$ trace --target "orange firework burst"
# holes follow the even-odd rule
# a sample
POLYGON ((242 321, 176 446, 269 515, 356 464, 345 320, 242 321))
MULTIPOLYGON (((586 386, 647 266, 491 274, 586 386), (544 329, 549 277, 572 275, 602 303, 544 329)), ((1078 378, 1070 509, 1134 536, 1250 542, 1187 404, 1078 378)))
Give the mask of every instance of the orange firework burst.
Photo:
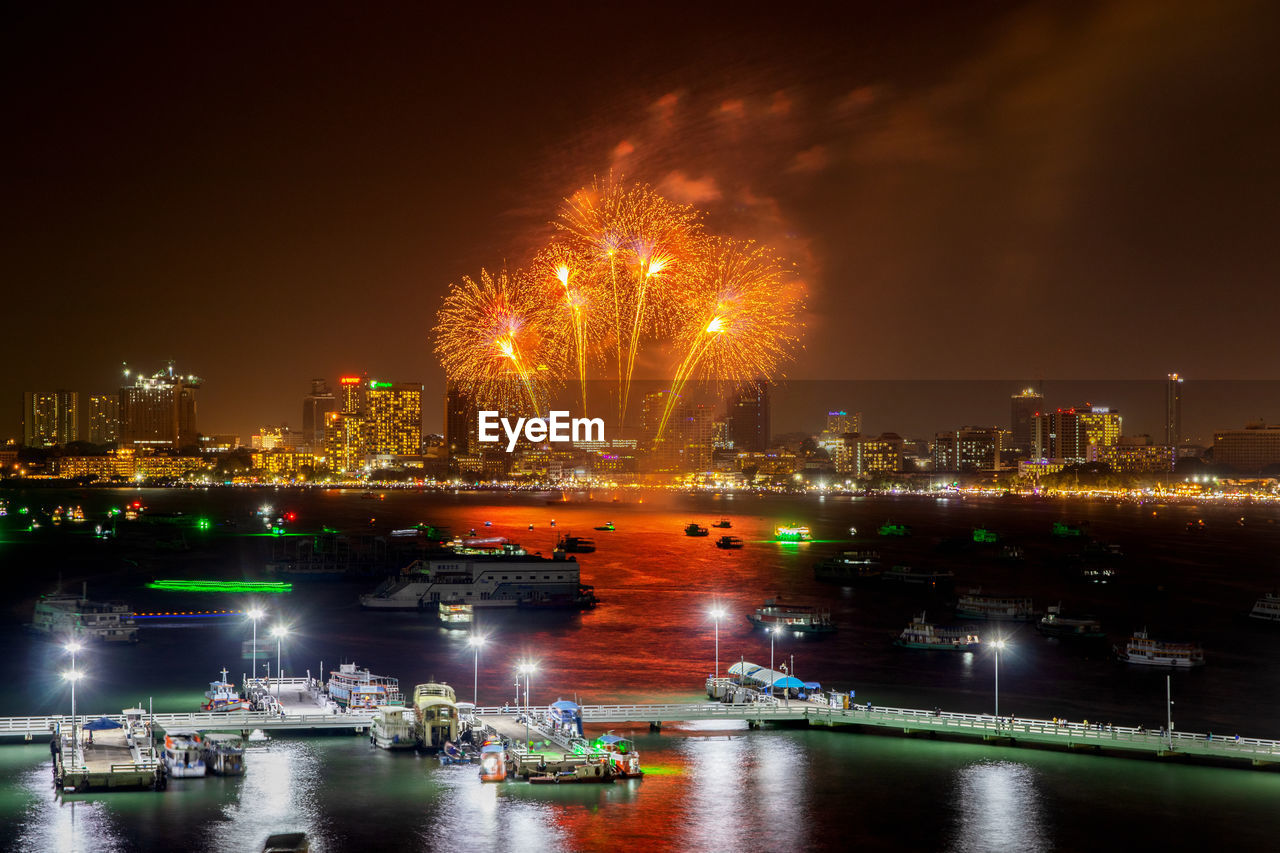
POLYGON ((599 294, 597 311, 604 316, 600 328, 610 335, 619 379, 619 419, 624 421, 632 376, 641 339, 662 333, 672 321, 673 294, 697 264, 701 233, 697 212, 691 207, 670 202, 642 183, 629 186, 610 180, 580 191, 565 201, 555 225, 562 231, 562 245, 581 265, 576 271, 585 290, 599 294))
POLYGON ((598 353, 598 342, 605 330, 609 315, 603 308, 609 295, 601 291, 598 280, 589 275, 590 263, 562 242, 554 242, 536 256, 532 269, 532 276, 547 309, 547 319, 550 325, 549 334, 561 333, 566 338, 568 354, 576 368, 580 391, 583 415, 587 413, 587 387, 588 363, 591 356, 598 353))
POLYGON ((770 382, 797 345, 802 305, 800 284, 777 257, 757 244, 713 237, 704 242, 705 256, 696 276, 691 278, 681 311, 684 321, 675 332, 676 351, 686 353, 676 370, 671 391, 657 432, 660 439, 675 402, 689 380, 699 376, 740 383, 760 377, 770 382))
POLYGON ((440 358, 447 378, 484 405, 515 410, 526 397, 534 415, 540 414, 539 393, 559 373, 561 349, 555 336, 548 333, 547 308, 531 278, 523 272, 503 270, 494 276, 482 269, 479 281, 464 276, 460 284, 452 285, 437 316, 435 352, 440 358))

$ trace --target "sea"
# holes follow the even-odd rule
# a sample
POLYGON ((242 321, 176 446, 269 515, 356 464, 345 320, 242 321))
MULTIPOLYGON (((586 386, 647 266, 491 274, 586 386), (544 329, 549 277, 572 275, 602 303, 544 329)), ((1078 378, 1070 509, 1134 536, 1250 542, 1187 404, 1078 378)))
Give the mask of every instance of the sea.
MULTIPOLYGON (((102 715, 138 705, 160 712, 198 709, 204 691, 225 667, 237 683, 252 665, 241 653, 253 630, 244 610, 265 607, 259 630, 287 625, 278 656, 286 676, 317 675, 348 661, 398 679, 405 690, 434 678, 485 706, 516 702, 516 665, 531 662, 530 702, 634 703, 703 701, 708 674, 734 662, 771 665, 877 705, 992 713, 996 663, 990 653, 909 652, 891 642, 915 615, 952 624, 956 594, 976 587, 1100 617, 1109 640, 1085 645, 1040 636, 1033 623, 980 626, 1008 643, 998 662, 1001 714, 1160 727, 1166 719, 1166 671, 1117 662, 1110 649, 1135 631, 1204 644, 1207 666, 1171 674, 1175 729, 1280 739, 1280 626, 1246 618, 1256 598, 1280 586, 1280 508, 1273 504, 972 497, 692 494, 661 491, 584 492, 273 489, 6 489, 0 490, 0 571, 8 590, 0 620, 0 715, 69 714, 66 653, 24 630, 37 596, 59 589, 125 601, 142 612, 233 612, 144 628, 135 646, 94 645, 80 653, 77 711, 102 715), (500 537, 549 556, 561 534, 591 537, 598 550, 576 556, 600 603, 582 612, 479 613, 473 629, 446 628, 430 613, 365 612, 357 602, 379 579, 295 581, 290 592, 259 597, 151 589, 155 580, 270 580, 265 567, 291 537, 329 529, 382 534, 421 523, 458 535, 500 537), (954 571, 955 590, 931 593, 819 583, 814 563, 845 550, 878 550, 883 564, 954 571), (775 638, 753 629, 745 617, 767 601, 828 608, 839 630, 820 639, 775 638), (115 539, 92 535, 110 512, 136 502, 160 524, 117 522, 115 539), (780 544, 773 530, 783 524, 807 525, 813 541, 780 544), (733 527, 704 538, 684 536, 684 527, 725 520, 733 527), (57 506, 83 508, 86 522, 51 524, 57 506), (721 532, 744 539, 740 551, 713 547, 721 532), (1110 568, 1106 583, 1087 582, 1080 567, 1110 568), (262 518, 287 517, 284 537, 269 532, 262 518), (908 525, 909 537, 879 536, 885 523, 908 525), (467 641, 471 629, 488 638, 477 659, 467 641), (1055 521, 1082 531, 1082 537, 1055 537, 1055 521), (974 543, 976 528, 996 532, 996 544, 974 543), (208 518, 208 531, 181 521, 208 518)), ((642 724, 612 727, 637 740, 645 778, 597 786, 482 785, 473 766, 441 766, 433 755, 372 750, 366 737, 274 734, 249 746, 244 777, 171 780, 166 791, 60 795, 54 790, 47 742, 0 743, 0 849, 27 851, 258 851, 272 832, 306 831, 314 851, 449 850, 781 850, 960 851, 1277 849, 1280 835, 1280 772, 779 725, 668 722, 657 732, 642 724)))

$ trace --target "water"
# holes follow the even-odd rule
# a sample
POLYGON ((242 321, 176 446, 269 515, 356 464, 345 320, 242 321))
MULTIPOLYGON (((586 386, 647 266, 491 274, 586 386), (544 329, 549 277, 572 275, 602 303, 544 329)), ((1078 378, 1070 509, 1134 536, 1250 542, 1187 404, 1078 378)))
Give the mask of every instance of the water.
MULTIPOLYGON (((778 641, 774 661, 793 660, 798 677, 857 692, 858 701, 990 712, 994 661, 988 656, 915 653, 893 649, 888 642, 920 608, 945 622, 949 604, 818 584, 811 577, 814 559, 845 547, 877 547, 888 563, 954 567, 958 586, 1033 595, 1039 608, 1059 600, 1101 614, 1114 641, 1133 628, 1204 641, 1210 665, 1174 676, 1176 725, 1183 729, 1275 737, 1280 684, 1280 632, 1241 619, 1261 591, 1278 585, 1276 510, 1256 507, 1156 506, 987 500, 724 498, 647 495, 643 504, 583 503, 547 506, 544 495, 431 495, 390 491, 382 501, 337 492, 145 491, 135 493, 148 507, 245 520, 263 502, 298 512, 300 526, 375 524, 380 529, 423 521, 510 538, 547 553, 561 532, 593 537, 599 551, 578 557, 603 604, 583 614, 483 614, 477 627, 491 636, 479 659, 480 702, 512 701, 515 662, 534 659, 533 702, 575 697, 585 702, 696 701, 713 664, 715 629, 706 612, 714 602, 731 611, 720 627, 721 667, 740 658, 768 665, 768 638, 751 632, 743 615, 769 597, 830 606, 841 631, 820 642, 778 641), (1124 547, 1123 587, 1076 585, 1056 566, 1072 545, 1051 541, 1048 527, 1056 519, 1088 521, 1091 535, 1124 547), (974 525, 990 526, 1029 551, 1023 564, 999 564, 982 552, 947 552, 938 540, 967 536, 974 525), (747 547, 726 552, 680 533, 689 520, 707 524, 728 515, 747 547), (811 525, 819 542, 784 547, 768 541, 775 525, 793 520, 811 525), (900 542, 877 538, 873 528, 889 518, 912 525, 916 535, 900 542), (1204 533, 1186 533, 1186 521, 1204 518, 1204 533), (614 533, 590 529, 611 519, 614 533)), ((366 737, 280 737, 252 748, 241 779, 177 780, 166 792, 54 798, 45 744, 0 746, 0 838, 18 850, 255 850, 269 832, 303 829, 320 850, 442 849, 813 848, 895 850, 1183 849, 1217 843, 1256 850, 1275 845, 1280 774, 816 730, 667 724, 660 735, 632 727, 649 774, 644 780, 550 790, 521 784, 481 785, 471 768, 441 768, 430 758, 370 750, 366 737)), ((93 597, 117 596, 142 606, 244 607, 244 600, 143 591, 148 577, 255 577, 270 540, 236 536, 186 550, 128 547, 58 532, 35 541, 9 524, 0 537, 0 561, 15 595, 0 636, 8 649, 0 714, 66 712, 61 651, 20 633, 33 596, 56 582, 88 577, 93 597)), ((464 632, 446 630, 420 614, 363 613, 354 602, 368 584, 312 583, 266 603, 292 630, 280 650, 286 674, 301 674, 351 659, 411 686, 434 676, 456 685, 460 699, 471 699, 474 660, 464 632)), ((1122 665, 1018 626, 1000 663, 1002 712, 1157 725, 1164 719, 1164 673, 1122 665)), ((105 712, 150 700, 157 711, 195 709, 205 685, 225 665, 238 679, 248 624, 233 620, 214 627, 148 631, 136 648, 95 648, 83 655, 78 707, 105 712)), ((79 503, 91 514, 123 501, 124 492, 5 492, 9 505, 79 503)))

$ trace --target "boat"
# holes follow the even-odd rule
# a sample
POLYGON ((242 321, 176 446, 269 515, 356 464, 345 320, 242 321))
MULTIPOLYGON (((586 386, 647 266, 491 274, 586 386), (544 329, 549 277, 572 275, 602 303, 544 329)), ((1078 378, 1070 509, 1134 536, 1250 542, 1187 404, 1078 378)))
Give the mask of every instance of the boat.
POLYGON ((605 783, 612 783, 616 777, 608 763, 599 761, 590 761, 553 774, 530 776, 528 781, 533 784, 605 783))
POLYGON ((975 528, 972 532, 972 542, 979 544, 996 544, 999 540, 999 535, 994 531, 987 528, 975 528))
POLYGON ((445 556, 416 560, 377 587, 373 592, 359 596, 364 608, 388 610, 436 610, 440 602, 470 604, 474 608, 547 608, 586 609, 597 603, 593 588, 580 582, 580 568, 574 557, 555 554, 550 558, 534 555, 504 540, 500 548, 482 548, 459 543, 445 556))
POLYGON ((822 635, 836 631, 828 610, 820 610, 811 606, 778 604, 773 598, 745 617, 754 627, 797 635, 822 635))
POLYGON ((465 603, 449 603, 441 602, 438 606, 439 618, 446 627, 457 626, 467 627, 474 621, 473 605, 465 603))
POLYGON ((1059 521, 1057 521, 1052 524, 1051 535, 1056 538, 1082 538, 1084 535, 1083 525, 1074 525, 1059 521))
POLYGON ((307 834, 304 832, 275 833, 266 839, 262 853, 309 853, 311 848, 307 834))
POLYGON ((942 587, 949 587, 954 580, 954 573, 949 570, 918 571, 908 566, 897 565, 883 572, 881 576, 881 582, 909 587, 917 587, 931 589, 942 587))
POLYGON ((204 735, 201 753, 208 774, 226 776, 244 775, 245 771, 244 761, 245 751, 243 738, 239 734, 214 732, 204 735))
POLYGON ((898 647, 911 649, 972 652, 980 649, 981 643, 979 634, 972 627, 951 627, 935 626, 927 621, 926 614, 922 613, 907 626, 893 643, 898 647))
POLYGON ((200 734, 194 730, 173 729, 165 733, 163 761, 167 774, 174 778, 187 778, 202 777, 206 775, 206 767, 202 755, 202 739, 200 734))
POLYGON ((1145 629, 1141 631, 1135 631, 1123 646, 1117 645, 1115 651, 1120 660, 1134 664, 1180 668, 1189 668, 1205 665, 1204 649, 1198 644, 1185 642, 1169 642, 1151 639, 1145 629))
POLYGON ((878 535, 885 537, 906 537, 911 535, 911 528, 907 525, 899 523, 890 522, 886 522, 878 527, 878 535))
POLYGON ((1037 622, 1037 630, 1047 636, 1077 639, 1103 639, 1105 635, 1100 622, 1092 617, 1067 617, 1063 615, 1061 605, 1049 605, 1045 615, 1037 622))
POLYGON ((594 542, 589 538, 565 535, 561 537, 556 546, 556 550, 566 553, 593 553, 596 549, 594 542))
POLYGON ((375 708, 370 729, 370 740, 376 747, 387 750, 411 749, 417 746, 415 709, 401 705, 382 705, 375 708))
POLYGON ((827 582, 849 584, 853 583, 877 581, 882 577, 882 569, 879 552, 872 550, 852 550, 816 563, 814 567, 814 575, 816 580, 827 582))
POLYGON ((438 757, 441 765, 445 766, 467 764, 472 763, 472 755, 468 753, 465 749, 451 742, 446 742, 440 750, 438 757))
POLYGON ((602 525, 594 527, 594 530, 599 531, 608 531, 610 532, 616 529, 613 522, 609 521, 602 525))
POLYGON ((1035 618, 1032 599, 1025 597, 1008 597, 983 594, 979 588, 959 597, 956 608, 956 615, 960 617, 996 621, 1029 621, 1035 618))
POLYGON ((500 741, 492 740, 487 740, 481 745, 480 758, 480 768, 479 772, 482 782, 495 782, 504 781, 507 777, 507 761, 506 748, 500 741))
POLYGON ((36 602, 30 629, 36 633, 55 636, 60 639, 72 636, 82 640, 117 643, 138 642, 138 633, 133 608, 119 601, 98 602, 87 599, 87 582, 79 595, 58 593, 41 596, 36 602))
POLYGON ((1022 547, 1014 544, 1006 544, 1001 547, 998 557, 1001 561, 1013 562, 1022 561, 1025 557, 1025 552, 1022 547))
POLYGON ((744 541, 737 537, 725 535, 718 538, 714 543, 717 548, 726 549, 741 549, 744 541))
POLYGON ((250 710, 250 703, 239 695, 232 684, 226 680, 228 672, 225 668, 221 670, 222 680, 210 682, 209 690, 204 693, 206 701, 200 706, 203 711, 223 712, 246 711, 250 710))
POLYGON ((329 696, 341 706, 350 709, 371 710, 384 705, 404 705, 397 678, 374 675, 367 669, 358 669, 356 663, 341 663, 339 671, 331 671, 326 686, 329 696))
POLYGON ((439 749, 457 740, 459 732, 459 716, 454 689, 447 684, 433 681, 415 686, 413 698, 417 739, 426 749, 439 749))
POLYGON ((1096 584, 1107 584, 1117 581, 1117 572, 1114 568, 1092 567, 1085 567, 1078 570, 1078 579, 1082 582, 1096 584))
POLYGON ((1280 592, 1270 592, 1257 600, 1249 614, 1250 618, 1273 622, 1280 622, 1280 592))
POLYGON ((615 778, 638 778, 643 776, 643 772, 640 766, 640 757, 633 741, 627 738, 607 732, 591 743, 594 748, 607 754, 607 763, 615 778))
POLYGON ((806 542, 812 539, 810 528, 804 525, 788 524, 775 528, 775 537, 777 541, 784 542, 806 542))
POLYGON ((728 529, 732 528, 732 522, 726 517, 722 517, 720 520, 712 524, 712 527, 723 529, 728 529))
POLYGON ((691 523, 685 527, 684 532, 686 536, 697 537, 704 537, 709 535, 709 530, 705 527, 700 526, 696 523, 691 523))

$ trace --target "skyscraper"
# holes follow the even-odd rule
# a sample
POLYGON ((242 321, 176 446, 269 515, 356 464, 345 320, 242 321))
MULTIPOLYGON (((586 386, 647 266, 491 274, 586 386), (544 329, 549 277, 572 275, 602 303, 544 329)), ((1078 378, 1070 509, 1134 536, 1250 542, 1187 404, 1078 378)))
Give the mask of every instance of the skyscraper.
POLYGON ((192 375, 175 374, 171 363, 168 368, 146 377, 136 373, 133 383, 120 388, 119 401, 121 444, 126 448, 144 448, 174 450, 199 444, 197 421, 196 393, 203 381, 192 375))
POLYGON ((46 447, 65 444, 79 439, 78 393, 69 391, 59 390, 51 392, 24 392, 22 417, 23 423, 23 444, 29 447, 46 447))
POLYGON ((729 423, 730 438, 736 451, 761 452, 767 449, 771 438, 768 390, 765 380, 760 379, 746 383, 729 399, 726 417, 729 423))
POLYGON ((396 383, 374 380, 369 382, 366 393, 368 453, 375 455, 418 456, 422 451, 422 398, 423 386, 419 383, 396 383))
POLYGON ((1183 379, 1178 373, 1172 373, 1167 375, 1166 396, 1166 445, 1177 448, 1181 443, 1182 437, 1181 425, 1182 413, 1181 395, 1183 379))
POLYGON ((1036 415, 1043 411, 1044 399, 1041 393, 1029 387, 1011 396, 1011 431, 1013 447, 1024 451, 1031 450, 1033 446, 1033 421, 1036 415))
POLYGON ((340 378, 339 411, 346 414, 365 414, 365 394, 368 382, 367 374, 363 376, 349 376, 340 378))
POLYGON ((1084 405, 1037 415, 1033 423, 1033 459, 1057 459, 1072 463, 1099 461, 1101 448, 1118 445, 1121 432, 1121 415, 1116 411, 1101 407, 1084 405))
POLYGON ((120 423, 120 401, 118 395, 104 394, 94 394, 87 397, 86 428, 85 433, 87 441, 94 444, 106 444, 115 442, 119 439, 120 423))
POLYGON ((337 409, 338 401, 328 388, 326 379, 313 379, 311 383, 311 392, 303 400, 302 432, 303 440, 309 447, 317 449, 324 447, 326 415, 337 409))
POLYGON ((446 385, 444 408, 444 437, 448 458, 452 460, 461 455, 467 455, 477 450, 478 420, 478 407, 473 397, 454 382, 450 381, 446 385))

